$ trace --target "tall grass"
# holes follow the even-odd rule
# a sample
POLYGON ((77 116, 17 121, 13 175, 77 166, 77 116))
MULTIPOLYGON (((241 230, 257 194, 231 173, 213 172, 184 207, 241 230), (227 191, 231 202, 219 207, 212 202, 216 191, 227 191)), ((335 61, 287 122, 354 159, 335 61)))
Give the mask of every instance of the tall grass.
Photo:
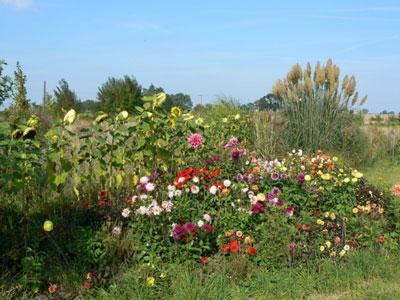
POLYGON ((320 149, 328 150, 335 149, 341 149, 346 138, 344 135, 352 124, 352 117, 345 106, 335 101, 330 101, 325 98, 325 92, 318 92, 311 96, 305 95, 298 101, 283 101, 281 111, 283 116, 286 121, 286 128, 283 135, 285 141, 291 148, 300 148, 307 151, 314 152, 320 149))

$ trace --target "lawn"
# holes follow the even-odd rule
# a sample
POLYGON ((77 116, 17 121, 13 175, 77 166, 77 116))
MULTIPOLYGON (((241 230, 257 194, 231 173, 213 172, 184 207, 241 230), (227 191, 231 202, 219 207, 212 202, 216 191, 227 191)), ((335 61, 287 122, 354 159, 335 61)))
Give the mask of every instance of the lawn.
POLYGON ((168 299, 299 299, 303 298, 312 299, 400 299, 400 284, 398 280, 400 273, 400 255, 379 251, 364 251, 357 251, 344 262, 336 263, 326 259, 316 261, 307 267, 300 267, 267 272, 260 269, 255 269, 240 278, 232 278, 233 270, 224 270, 224 267, 206 277, 198 267, 198 271, 191 271, 194 266, 174 266, 166 279, 157 279, 158 287, 147 287, 141 284, 135 271, 127 269, 124 275, 107 290, 101 290, 95 295, 96 299, 153 299, 157 298, 168 299))
POLYGON ((376 162, 370 167, 365 170, 365 177, 374 184, 380 187, 385 188, 390 188, 394 184, 400 184, 400 164, 389 160, 384 159, 376 162))

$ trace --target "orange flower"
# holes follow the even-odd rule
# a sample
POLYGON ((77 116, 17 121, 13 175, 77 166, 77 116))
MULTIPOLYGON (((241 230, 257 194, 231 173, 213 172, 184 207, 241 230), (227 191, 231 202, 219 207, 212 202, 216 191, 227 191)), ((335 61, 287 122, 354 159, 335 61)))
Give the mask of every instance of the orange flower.
POLYGON ((254 191, 257 191, 258 190, 258 186, 256 185, 254 185, 250 188, 254 191))
POLYGON ((234 233, 232 231, 228 231, 227 233, 226 231, 226 236, 229 237, 231 237, 234 233))
POLYGON ((400 185, 396 184, 397 185, 393 185, 391 191, 392 195, 396 197, 400 197, 400 185))
POLYGON ((379 236, 377 239, 377 241, 378 243, 383 244, 385 241, 385 237, 383 236, 379 236))
POLYGON ((260 167, 256 166, 254 166, 253 169, 253 173, 258 174, 262 171, 261 170, 260 167))

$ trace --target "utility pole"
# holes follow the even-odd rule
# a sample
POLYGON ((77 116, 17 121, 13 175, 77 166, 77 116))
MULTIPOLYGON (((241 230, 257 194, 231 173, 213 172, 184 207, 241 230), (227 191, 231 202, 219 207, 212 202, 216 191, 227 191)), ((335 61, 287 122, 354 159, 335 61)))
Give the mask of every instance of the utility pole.
POLYGON ((44 81, 43 88, 43 113, 45 110, 45 105, 47 93, 46 92, 46 81, 44 81))
POLYGON ((203 97, 204 95, 203 94, 199 94, 200 100, 200 104, 202 107, 203 103, 203 97))

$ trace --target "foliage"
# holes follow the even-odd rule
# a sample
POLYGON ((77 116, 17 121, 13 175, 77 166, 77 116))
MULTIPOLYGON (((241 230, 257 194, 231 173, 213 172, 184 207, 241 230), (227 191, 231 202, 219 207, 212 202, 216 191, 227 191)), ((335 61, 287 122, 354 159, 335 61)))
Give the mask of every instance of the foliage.
POLYGON ((8 99, 11 95, 12 89, 12 84, 13 84, 12 80, 9 76, 5 75, 3 75, 4 67, 4 66, 8 64, 3 60, 0 60, 0 107, 4 102, 4 101, 8 99))
POLYGON ((79 106, 79 100, 76 94, 73 90, 71 90, 68 83, 65 79, 61 79, 58 83, 58 85, 54 91, 55 103, 57 112, 60 114, 64 111, 66 111, 70 109, 77 109, 79 106))
POLYGON ((31 295, 39 292, 60 295, 67 285, 62 279, 63 270, 76 269, 83 288, 76 288, 71 294, 90 296, 92 288, 104 287, 123 261, 135 268, 137 285, 143 288, 147 296, 162 295, 162 286, 168 286, 167 269, 177 263, 198 266, 202 274, 209 274, 220 265, 234 281, 245 280, 254 268, 261 266, 267 270, 305 265, 322 258, 341 262, 361 248, 385 249, 392 250, 398 247, 397 221, 392 215, 398 208, 385 193, 368 184, 361 172, 348 166, 338 158, 322 152, 307 154, 300 150, 292 151, 279 158, 264 159, 253 148, 255 138, 251 117, 232 101, 223 101, 205 115, 186 113, 178 106, 166 111, 163 107, 168 98, 164 92, 141 97, 143 105, 134 107, 135 114, 124 111, 113 114, 100 113, 92 122, 77 126, 80 116, 73 108, 43 136, 36 133, 41 120, 34 116, 15 130, 6 125, 1 127, 0 160, 0 205, 1 235, 5 242, 1 244, 1 263, 19 284, 15 291, 17 296, 30 288, 31 295), (107 275, 101 275, 107 267, 107 275))
POLYGON ((260 111, 272 110, 275 111, 279 109, 279 102, 275 96, 274 94, 270 93, 265 96, 262 97, 258 100, 254 102, 254 105, 257 110, 260 111))
POLYGON ((17 62, 16 71, 14 71, 14 83, 15 91, 13 91, 13 99, 14 101, 10 109, 10 120, 12 123, 16 123, 24 121, 28 117, 30 108, 29 99, 27 98, 26 83, 26 75, 24 74, 19 62, 17 62))
POLYGON ((130 77, 126 74, 123 78, 119 79, 112 77, 107 80, 99 89, 97 94, 97 98, 100 102, 99 104, 102 110, 108 113, 115 113, 119 111, 126 110, 133 113, 135 106, 140 106, 142 103, 141 99, 142 93, 142 89, 134 77, 130 77))

